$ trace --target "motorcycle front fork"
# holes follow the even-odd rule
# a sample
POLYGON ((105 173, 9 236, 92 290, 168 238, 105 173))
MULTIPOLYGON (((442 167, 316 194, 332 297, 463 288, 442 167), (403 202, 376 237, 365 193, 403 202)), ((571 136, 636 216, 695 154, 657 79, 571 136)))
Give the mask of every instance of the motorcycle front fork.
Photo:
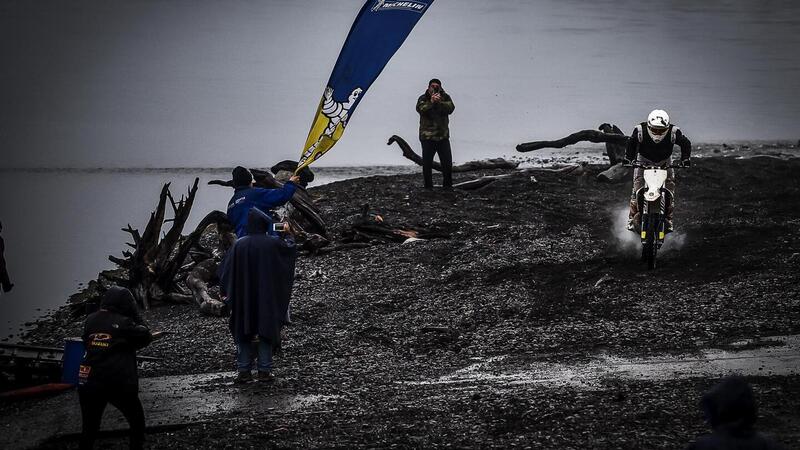
POLYGON ((648 234, 653 230, 656 234, 654 237, 659 249, 663 243, 665 236, 665 225, 664 221, 666 208, 666 198, 667 194, 663 188, 662 193, 659 200, 651 202, 644 201, 643 195, 639 197, 641 222, 640 229, 640 236, 642 244, 646 244, 649 238, 648 234))

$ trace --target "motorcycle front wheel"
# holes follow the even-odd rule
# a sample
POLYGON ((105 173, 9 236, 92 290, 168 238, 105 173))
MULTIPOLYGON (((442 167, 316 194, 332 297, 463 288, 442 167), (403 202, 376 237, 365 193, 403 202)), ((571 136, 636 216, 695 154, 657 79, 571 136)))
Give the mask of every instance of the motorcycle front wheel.
POLYGON ((658 249, 658 245, 656 244, 652 232, 645 247, 647 254, 647 259, 648 269, 652 270, 656 268, 656 262, 658 249))
POLYGON ((656 239, 656 231, 659 227, 654 224, 654 220, 643 220, 642 226, 646 231, 646 237, 642 249, 642 261, 646 262, 649 270, 655 269, 658 249, 658 245, 656 239))

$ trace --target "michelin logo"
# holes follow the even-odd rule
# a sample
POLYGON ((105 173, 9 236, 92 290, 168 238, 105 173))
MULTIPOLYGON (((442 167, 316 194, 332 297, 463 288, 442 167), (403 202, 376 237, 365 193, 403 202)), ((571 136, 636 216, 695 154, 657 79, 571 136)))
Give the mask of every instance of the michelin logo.
POLYGON ((381 0, 377 0, 375 4, 371 9, 372 12, 375 12, 389 10, 404 10, 423 13, 428 4, 417 1, 403 1, 381 0))

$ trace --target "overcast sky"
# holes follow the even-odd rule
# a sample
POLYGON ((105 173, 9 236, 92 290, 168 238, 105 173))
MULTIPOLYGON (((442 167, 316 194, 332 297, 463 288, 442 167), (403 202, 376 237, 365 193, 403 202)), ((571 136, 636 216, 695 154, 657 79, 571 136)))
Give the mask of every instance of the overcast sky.
MULTIPOLYGON (((456 105, 451 127, 455 161, 514 153, 513 146, 526 140, 555 138, 605 122, 617 123, 627 132, 654 107, 665 108, 693 141, 752 139, 798 139, 800 108, 800 1, 661 1, 658 8, 636 1, 517 0, 436 0, 362 101, 340 143, 317 165, 405 164, 398 150, 384 145, 389 135, 400 134, 418 148, 415 100, 431 77, 440 77, 456 105)), ((298 157, 327 78, 362 0, 206 1, 0 1, 0 167, 228 167, 239 164, 263 166, 298 157)))

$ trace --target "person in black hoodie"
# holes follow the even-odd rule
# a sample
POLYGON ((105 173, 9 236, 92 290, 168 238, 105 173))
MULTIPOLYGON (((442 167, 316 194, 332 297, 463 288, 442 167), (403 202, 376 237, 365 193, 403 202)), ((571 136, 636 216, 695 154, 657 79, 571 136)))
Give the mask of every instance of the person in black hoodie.
POLYGON ((783 448, 770 438, 756 431, 754 427, 757 417, 757 408, 754 395, 750 386, 742 376, 732 376, 724 379, 704 395, 701 401, 701 407, 705 417, 712 429, 711 434, 701 436, 688 446, 688 450, 721 450, 726 449, 749 450, 778 450, 783 448))
POLYGON ((117 408, 125 416, 130 426, 130 448, 142 448, 144 441, 145 421, 143 409, 138 396, 138 376, 136 358, 136 351, 148 345, 153 337, 150 331, 139 314, 134 297, 128 289, 116 286, 109 289, 102 298, 99 310, 86 318, 82 339, 86 348, 84 361, 80 368, 79 397, 82 415, 82 431, 80 449, 91 449, 98 433, 105 407, 109 403, 117 408))
POLYGON ((253 339, 258 336, 258 377, 260 381, 272 381, 273 350, 281 346, 281 328, 284 323, 293 285, 296 253, 296 247, 291 240, 269 235, 270 217, 254 206, 248 213, 247 235, 239 239, 228 252, 218 271, 221 292, 230 308, 230 330, 237 348, 238 383, 252 380, 253 359, 253 339))

